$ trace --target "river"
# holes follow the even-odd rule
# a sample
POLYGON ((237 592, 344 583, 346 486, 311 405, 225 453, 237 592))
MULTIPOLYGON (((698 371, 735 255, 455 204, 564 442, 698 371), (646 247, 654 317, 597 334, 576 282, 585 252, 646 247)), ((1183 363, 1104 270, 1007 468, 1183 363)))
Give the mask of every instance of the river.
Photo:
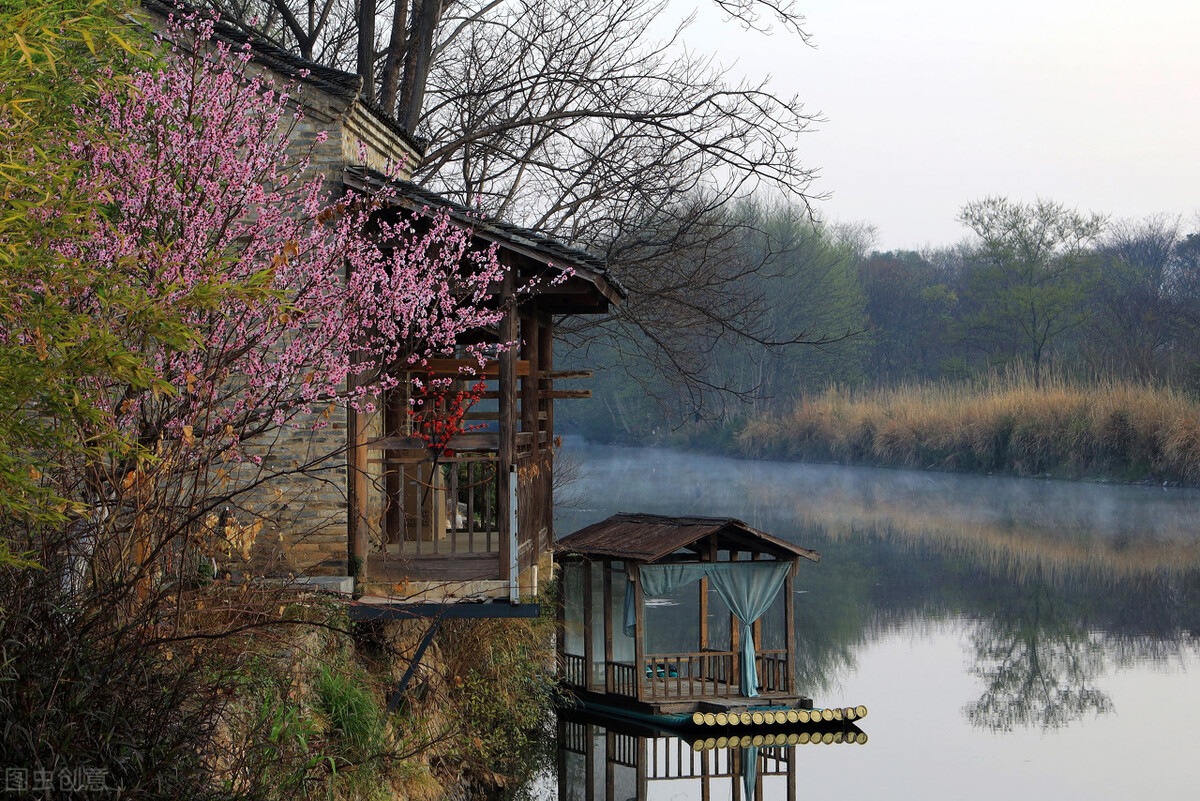
MULTIPOLYGON (((1200 785, 1200 737, 1195 722, 1200 715, 1200 491, 737 460, 657 449, 612 448, 569 443, 562 456, 579 464, 581 476, 558 494, 558 532, 565 534, 619 511, 737 517, 760 529, 822 553, 820 564, 802 564, 796 596, 800 686, 821 705, 865 704, 871 711, 860 727, 870 738, 864 745, 788 746, 771 751, 793 766, 791 780, 761 761, 758 796, 785 799, 787 782, 799 783, 798 798, 836 794, 853 798, 924 799, 1071 799, 1192 798, 1200 785)), ((527 789, 537 799, 716 799, 745 797, 736 766, 743 749, 727 748, 712 756, 708 779, 679 776, 650 777, 627 760, 608 761, 603 728, 586 729, 594 753, 588 760, 580 731, 561 729, 557 766, 563 781, 547 772, 527 789)), ((640 744, 644 755, 677 748, 678 743, 651 740, 640 744)))

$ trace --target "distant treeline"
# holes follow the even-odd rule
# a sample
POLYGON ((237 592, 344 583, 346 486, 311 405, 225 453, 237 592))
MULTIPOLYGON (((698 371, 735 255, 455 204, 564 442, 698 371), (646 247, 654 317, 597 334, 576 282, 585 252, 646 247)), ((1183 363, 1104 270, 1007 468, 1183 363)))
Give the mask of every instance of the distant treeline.
MULTIPOLYGON (((985 376, 1017 370, 1023 377, 1017 393, 1030 393, 1049 382, 1058 387, 1169 387, 1164 398, 1181 399, 1200 393, 1200 234, 1188 231, 1177 218, 1160 217, 1114 223, 1043 200, 1029 205, 989 197, 965 206, 958 217, 974 235, 955 246, 914 251, 872 252, 869 227, 812 225, 785 209, 742 208, 746 224, 737 228, 747 263, 760 262, 760 269, 746 270, 737 304, 754 298, 758 338, 732 336, 700 357, 707 397, 674 393, 672 383, 628 360, 618 345, 567 356, 568 363, 597 368, 593 400, 563 405, 567 429, 601 441, 685 440, 689 443, 729 451, 747 420, 783 420, 803 397, 837 398, 837 393, 822 395, 832 385, 854 392, 962 382, 966 396, 978 392, 985 376)), ((1107 444, 1067 460, 1086 471, 1103 463, 1160 463, 1116 455, 1107 444)), ((787 452, 795 444, 763 442, 763 421, 743 440, 754 453, 787 452)), ((1058 462, 1053 458, 1001 469, 1043 472, 1058 462)), ((1030 402, 1018 414, 1047 401, 1030 402)))

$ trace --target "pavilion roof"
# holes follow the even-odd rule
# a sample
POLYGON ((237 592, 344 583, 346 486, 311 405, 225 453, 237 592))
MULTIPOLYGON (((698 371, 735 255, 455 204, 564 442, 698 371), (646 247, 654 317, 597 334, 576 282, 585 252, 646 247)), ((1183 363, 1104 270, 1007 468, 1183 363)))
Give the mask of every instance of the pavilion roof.
POLYGON ((718 549, 763 554, 782 560, 808 559, 815 562, 820 560, 819 554, 760 531, 735 518, 677 517, 648 514, 620 513, 572 533, 556 543, 555 550, 559 553, 650 563, 655 562, 683 550, 689 550, 698 556, 707 551, 715 534, 718 549))

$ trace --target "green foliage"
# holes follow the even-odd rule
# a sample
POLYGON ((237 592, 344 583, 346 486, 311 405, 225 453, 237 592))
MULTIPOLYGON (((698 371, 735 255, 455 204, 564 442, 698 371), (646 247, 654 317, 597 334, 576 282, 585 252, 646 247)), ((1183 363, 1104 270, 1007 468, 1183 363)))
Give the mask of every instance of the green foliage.
POLYGON ((973 303, 972 310, 962 321, 967 336, 988 342, 1012 342, 1033 366, 1035 379, 1041 381, 1044 360, 1051 347, 1064 335, 1086 320, 1085 301, 1089 294, 1095 263, 1085 250, 1102 232, 1105 220, 1097 215, 1084 216, 1057 203, 1041 200, 1027 206, 1001 197, 991 197, 965 205, 958 218, 978 235, 980 242, 976 256, 980 264, 971 272, 968 285, 973 303))
MULTIPOLYGON (((7 518, 38 522, 60 521, 70 510, 48 480, 57 454, 96 452, 121 446, 110 433, 98 428, 102 416, 78 389, 94 375, 119 375, 135 387, 155 389, 148 370, 121 343, 113 328, 129 317, 157 318, 158 310, 118 285, 104 286, 105 276, 93 274, 88 265, 67 263, 51 253, 50 242, 89 235, 82 223, 92 203, 75 190, 76 163, 66 148, 77 123, 74 107, 118 79, 115 75, 127 61, 145 58, 139 34, 120 20, 134 5, 126 0, 56 0, 46 3, 7 2, 0 6, 0 119, 6 134, 0 142, 0 324, 5 335, 0 341, 0 513, 7 518), (80 286, 96 287, 105 305, 97 318, 68 311, 66 302, 80 286)), ((149 330, 177 338, 182 335, 171 321, 159 319, 149 330)))
POLYGON ((330 730, 341 740, 343 747, 361 761, 369 758, 384 748, 384 726, 380 700, 370 691, 368 681, 361 671, 349 665, 320 664, 318 668, 314 686, 320 712, 328 719, 330 730))
POLYGON ((551 671, 553 623, 549 616, 554 604, 546 600, 554 597, 552 589, 543 594, 543 617, 537 620, 489 620, 447 621, 438 635, 448 675, 453 678, 448 705, 462 729, 456 750, 459 757, 469 764, 477 775, 500 782, 525 773, 539 733, 550 719, 557 682, 551 671))

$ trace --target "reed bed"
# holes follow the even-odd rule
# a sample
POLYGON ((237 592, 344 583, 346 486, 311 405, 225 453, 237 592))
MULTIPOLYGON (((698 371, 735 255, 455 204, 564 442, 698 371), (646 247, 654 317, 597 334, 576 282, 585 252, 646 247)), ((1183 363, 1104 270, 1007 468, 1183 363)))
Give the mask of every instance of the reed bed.
POLYGON ((965 382, 909 385, 889 389, 853 392, 837 386, 799 400, 789 413, 760 416, 749 421, 737 436, 742 455, 764 458, 782 458, 909 467, 964 472, 995 472, 1029 476, 1084 477, 1200 483, 1200 403, 1173 388, 1142 385, 1113 379, 1076 383, 1059 378, 1045 379, 1038 386, 1027 373, 1015 371, 965 382))

